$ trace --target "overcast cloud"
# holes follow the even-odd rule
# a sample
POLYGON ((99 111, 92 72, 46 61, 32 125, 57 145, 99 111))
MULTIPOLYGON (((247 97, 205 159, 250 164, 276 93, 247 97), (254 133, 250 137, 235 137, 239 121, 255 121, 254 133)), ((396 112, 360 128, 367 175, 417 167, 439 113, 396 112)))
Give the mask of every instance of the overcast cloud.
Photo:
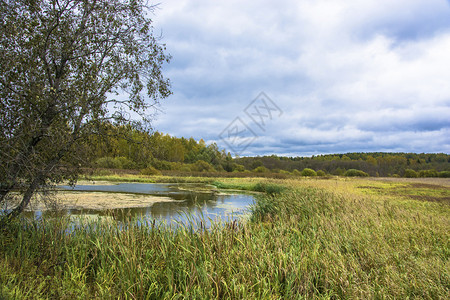
POLYGON ((154 18, 155 33, 162 31, 163 40, 174 59, 165 68, 165 73, 172 81, 174 94, 162 103, 162 110, 154 124, 155 129, 176 136, 203 138, 207 143, 216 142, 220 147, 241 155, 268 155, 272 154, 298 156, 329 153, 381 151, 422 152, 450 152, 450 3, 444 0, 306 0, 260 1, 162 0, 154 18), (263 91, 283 113, 273 110, 263 127, 257 126, 243 110, 263 91), (236 127, 229 126, 237 117, 246 125, 247 132, 257 136, 247 148, 244 142, 238 147, 227 139, 236 127))

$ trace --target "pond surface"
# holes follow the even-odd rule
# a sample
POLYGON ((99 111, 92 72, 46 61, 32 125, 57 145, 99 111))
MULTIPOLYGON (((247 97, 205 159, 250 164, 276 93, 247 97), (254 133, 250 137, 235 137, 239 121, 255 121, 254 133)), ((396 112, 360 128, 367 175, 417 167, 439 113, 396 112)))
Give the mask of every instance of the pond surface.
MULTIPOLYGON (((238 219, 247 214, 249 206, 253 203, 254 199, 253 195, 239 193, 231 194, 217 192, 214 187, 202 184, 168 184, 136 183, 120 183, 118 184, 106 184, 98 185, 92 184, 78 185, 73 188, 68 186, 60 186, 61 190, 76 191, 79 198, 83 197, 83 192, 87 197, 94 192, 105 193, 106 197, 109 195, 113 196, 118 193, 131 195, 152 195, 156 202, 152 203, 145 207, 132 207, 116 209, 96 209, 68 208, 62 212, 72 216, 82 215, 91 217, 108 216, 120 221, 131 220, 136 217, 147 222, 160 221, 170 224, 188 223, 190 220, 196 222, 202 219, 209 225, 211 220, 230 221, 238 219), (158 202, 158 197, 161 197, 161 202, 158 202)), ((51 212, 41 211, 30 212, 36 218, 52 214, 51 212)))

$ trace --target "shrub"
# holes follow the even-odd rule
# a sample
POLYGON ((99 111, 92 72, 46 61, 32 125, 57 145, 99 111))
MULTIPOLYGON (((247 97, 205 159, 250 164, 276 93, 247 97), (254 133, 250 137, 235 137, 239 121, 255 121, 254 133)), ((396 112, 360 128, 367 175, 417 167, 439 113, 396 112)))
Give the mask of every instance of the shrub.
POLYGON ((319 170, 315 173, 317 173, 317 176, 322 176, 320 177, 326 176, 326 174, 323 170, 319 170))
POLYGON ((143 175, 161 175, 161 172, 152 166, 148 166, 147 168, 141 170, 140 173, 143 175))
POLYGON ((178 162, 171 162, 162 160, 154 159, 151 164, 152 164, 152 166, 159 170, 179 170, 182 166, 182 164, 178 162))
POLYGON ((369 174, 363 171, 355 169, 348 169, 350 170, 345 171, 344 176, 357 177, 368 177, 369 175, 369 174))
POLYGON ((243 172, 245 171, 245 167, 242 165, 241 164, 233 163, 232 168, 233 168, 233 172, 243 172))
POLYGON ((120 168, 120 167, 114 159, 115 158, 109 157, 103 157, 96 160, 96 165, 101 168, 117 169, 120 168))
POLYGON ((254 170, 253 168, 253 172, 260 173, 262 173, 269 172, 269 171, 266 167, 262 166, 260 166, 256 167, 254 170))
POLYGON ((421 170, 419 173, 419 177, 438 177, 438 172, 436 170, 432 169, 428 170, 421 170))
POLYGON ((215 172, 215 170, 213 166, 209 163, 200 159, 193 164, 191 168, 193 171, 202 172, 215 172))
POLYGON ((225 172, 225 170, 222 165, 216 165, 215 168, 216 171, 221 172, 225 172))
POLYGON ((439 177, 446 178, 450 178, 450 171, 442 171, 438 173, 439 177))
POLYGON ((136 164, 132 161, 129 159, 125 157, 116 157, 115 160, 117 160, 119 163, 121 169, 134 169, 136 168, 136 164))
POLYGON ((312 169, 308 168, 304 168, 302 172, 301 173, 302 176, 317 176, 317 173, 312 169))
POLYGON ((299 170, 295 169, 292 171, 293 176, 294 175, 297 176, 301 176, 301 172, 299 170))
POLYGON ((180 171, 186 172, 190 172, 192 171, 190 165, 186 164, 182 164, 184 165, 180 168, 180 171))
POLYGON ((345 174, 345 169, 343 169, 339 167, 333 171, 332 174, 335 175, 341 176, 344 175, 345 177, 344 172, 345 174))
POLYGON ((409 178, 416 178, 418 177, 418 173, 414 170, 410 169, 406 169, 404 173, 404 177, 409 178))

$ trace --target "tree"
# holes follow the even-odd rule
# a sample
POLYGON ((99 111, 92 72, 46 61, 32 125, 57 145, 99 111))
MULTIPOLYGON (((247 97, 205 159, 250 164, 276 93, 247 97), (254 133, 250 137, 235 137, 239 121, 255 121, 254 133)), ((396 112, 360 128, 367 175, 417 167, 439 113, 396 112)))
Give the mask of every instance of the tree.
POLYGON ((136 128, 148 129, 150 120, 149 109, 162 99, 170 95, 170 82, 162 75, 162 65, 169 62, 170 57, 165 52, 165 48, 154 35, 149 15, 155 8, 140 0, 20 0, 16 1, 0 1, 0 42, 0 206, 5 204, 14 189, 21 192, 19 204, 7 213, 8 217, 16 216, 22 212, 35 192, 66 179, 76 181, 81 161, 88 157, 89 143, 93 134, 101 134, 101 124, 108 122, 117 125, 130 124, 136 128))

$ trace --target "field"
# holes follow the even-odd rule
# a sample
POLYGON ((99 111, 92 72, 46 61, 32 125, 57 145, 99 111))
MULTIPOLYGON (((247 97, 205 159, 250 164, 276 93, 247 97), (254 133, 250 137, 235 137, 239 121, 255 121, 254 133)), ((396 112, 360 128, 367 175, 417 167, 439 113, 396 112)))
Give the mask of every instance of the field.
POLYGON ((125 225, 99 221, 71 230, 67 219, 47 220, 39 223, 22 220, 14 223, 0 233, 0 299, 33 299, 50 298, 73 299, 137 299, 186 298, 261 299, 398 298, 450 299, 450 180, 441 178, 408 179, 386 178, 348 178, 336 177, 324 179, 309 178, 287 179, 245 178, 188 178, 124 176, 98 179, 156 182, 207 182, 224 189, 256 190, 265 193, 252 208, 252 215, 246 223, 216 224, 211 229, 167 228, 159 225, 141 226, 133 222, 125 225))

